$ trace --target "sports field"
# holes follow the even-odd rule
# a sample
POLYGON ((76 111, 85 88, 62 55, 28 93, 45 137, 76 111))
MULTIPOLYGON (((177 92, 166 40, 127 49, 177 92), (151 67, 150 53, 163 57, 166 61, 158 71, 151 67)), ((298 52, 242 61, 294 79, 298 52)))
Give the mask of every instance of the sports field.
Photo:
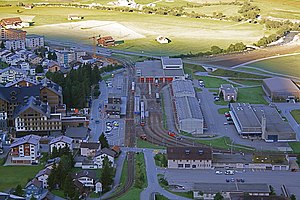
POLYGON ((258 68, 266 70, 273 72, 285 74, 298 77, 300 78, 300 64, 299 66, 300 60, 300 55, 292 55, 294 56, 289 56, 277 58, 275 58, 250 64, 249 66, 258 68))

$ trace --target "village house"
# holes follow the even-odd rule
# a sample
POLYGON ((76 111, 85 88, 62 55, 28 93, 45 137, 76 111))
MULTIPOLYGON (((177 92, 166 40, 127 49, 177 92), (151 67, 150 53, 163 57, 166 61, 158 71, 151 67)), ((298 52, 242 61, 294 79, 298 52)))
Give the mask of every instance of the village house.
POLYGON ((73 180, 75 185, 77 186, 78 185, 78 181, 84 187, 85 187, 92 191, 93 191, 97 192, 95 193, 102 192, 102 185, 98 180, 96 176, 96 172, 95 171, 87 170, 82 170, 82 171, 74 173, 72 175, 73 180))
POLYGON ((2 26, 7 29, 18 29, 23 28, 23 26, 22 21, 20 17, 15 17, 13 18, 5 18, 0 21, 1 26, 2 26))
POLYGON ((48 178, 51 172, 51 169, 47 168, 41 170, 36 174, 35 178, 42 183, 42 187, 44 188, 48 188, 48 178))
POLYGON ((82 142, 80 145, 80 149, 81 153, 80 154, 81 156, 90 157, 94 157, 97 151, 101 149, 101 144, 96 142, 82 142))
POLYGON ((102 149, 97 151, 93 160, 94 162, 94 164, 96 164, 98 168, 102 168, 103 166, 103 161, 106 156, 113 167, 114 163, 114 158, 116 155, 116 153, 112 150, 108 148, 104 148, 102 149))
POLYGON ((25 187, 25 192, 26 196, 28 199, 32 197, 34 197, 36 199, 40 199, 41 196, 43 192, 43 189, 42 182, 37 180, 35 177, 34 179, 27 183, 27 185, 25 187))
POLYGON ((6 63, 10 65, 11 66, 16 66, 18 65, 20 61, 24 61, 24 60, 20 55, 16 54, 10 54, 10 55, 6 57, 6 63))
POLYGON ((28 56, 28 61, 33 65, 37 65, 41 63, 42 59, 41 57, 36 55, 37 54, 32 54, 28 56))
POLYGON ((50 149, 50 153, 52 153, 54 148, 58 149, 57 150, 67 147, 71 150, 69 151, 73 151, 73 139, 66 136, 61 136, 57 137, 51 140, 49 144, 50 148, 48 149, 50 149))
POLYGON ((39 161, 40 154, 39 152, 40 146, 39 142, 41 137, 39 136, 34 135, 30 134, 32 135, 27 135, 23 137, 19 138, 18 138, 12 143, 10 147, 11 149, 10 154, 12 163, 21 164, 29 164, 38 163, 39 161))
POLYGON ((100 37, 98 40, 97 38, 98 46, 107 47, 111 46, 115 46, 115 40, 111 37, 113 36, 102 36, 104 37, 100 37))
POLYGON ((222 96, 223 96, 223 100, 226 101, 231 101, 231 100, 235 101, 237 100, 238 90, 230 84, 222 84, 220 88, 219 89, 219 95, 222 96))
POLYGON ((54 61, 50 61, 49 63, 48 61, 47 67, 49 72, 57 72, 61 70, 61 68, 58 63, 54 61))
POLYGON ((7 68, 0 70, 0 83, 4 83, 11 82, 18 79, 23 78, 25 78, 27 75, 28 74, 24 71, 20 69, 13 67, 7 67, 7 68))
POLYGON ((65 132, 65 136, 69 137, 73 139, 73 144, 74 144, 73 148, 80 148, 80 144, 83 142, 87 142, 89 138, 89 129, 85 127, 67 127, 65 132))

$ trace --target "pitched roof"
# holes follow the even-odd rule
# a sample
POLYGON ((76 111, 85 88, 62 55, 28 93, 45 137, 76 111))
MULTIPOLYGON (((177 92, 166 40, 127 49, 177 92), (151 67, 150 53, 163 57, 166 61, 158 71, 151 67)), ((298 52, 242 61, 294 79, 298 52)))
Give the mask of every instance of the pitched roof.
POLYGON ((31 109, 35 110, 35 111, 40 113, 48 118, 50 117, 50 106, 46 104, 41 101, 36 99, 37 98, 30 96, 27 101, 25 100, 24 104, 19 105, 15 110, 14 113, 14 117, 16 117, 18 116, 27 110, 31 108, 31 109))
POLYGON ((16 17, 12 18, 5 18, 1 20, 2 24, 5 25, 10 25, 16 23, 22 23, 22 21, 20 17, 16 17))
POLYGON ((104 148, 96 152, 95 156, 100 156, 98 155, 106 154, 112 157, 115 157, 116 156, 116 152, 108 148, 104 148))
POLYGON ((84 127, 68 127, 66 130, 65 135, 69 137, 74 139, 75 138, 85 139, 88 135, 88 128, 84 127))
POLYGON ((1 192, 0 193, 0 200, 26 200, 24 199, 26 198, 22 197, 15 195, 7 193, 1 192))
POLYGON ((96 142, 83 142, 80 144, 80 148, 84 148, 95 149, 99 149, 101 144, 96 142))
POLYGON ((168 160, 212 160, 212 152, 210 148, 192 147, 167 147, 167 156, 168 160))
POLYGON ((39 82, 31 78, 25 77, 21 77, 23 78, 20 78, 6 84, 5 87, 10 87, 14 86, 23 81, 30 83, 34 85, 37 85, 39 82))
POLYGON ((272 92, 299 92, 299 89, 293 81, 287 78, 278 77, 274 77, 272 78, 268 78, 263 80, 263 81, 272 92))
POLYGON ((77 179, 83 177, 88 177, 93 179, 96 180, 96 171, 90 170, 82 170, 78 172, 72 174, 72 178, 75 179, 77 179))
POLYGON ((40 91, 39 86, 33 86, 29 87, 21 87, 23 88, 15 87, 1 87, 0 90, 0 99, 2 99, 8 102, 15 103, 22 103, 24 100, 30 96, 31 96, 39 98, 40 94, 40 91))
POLYGON ((26 188, 33 184, 34 185, 39 188, 43 187, 42 186, 42 182, 37 180, 35 177, 34 179, 33 179, 26 184, 25 188, 26 188))
POLYGON ((120 151, 120 147, 115 145, 115 147, 114 145, 111 149, 117 153, 120 153, 121 149, 120 151))
POLYGON ((51 140, 49 144, 51 145, 52 144, 59 142, 63 142, 68 144, 72 144, 73 140, 72 138, 65 136, 60 136, 58 137, 57 137, 51 140))
POLYGON ((36 177, 37 178, 44 175, 48 175, 49 176, 51 172, 52 171, 48 168, 46 168, 41 170, 36 174, 35 178, 36 177))
MULTIPOLYGON (((0 69, 0 73, 3 73, 10 70, 17 71, 15 72, 21 73, 25 75, 27 75, 26 71, 20 69, 15 67, 10 66, 8 67, 1 70, 0 69)), ((11 54, 14 55, 16 54, 11 54)))
POLYGON ((62 87, 49 79, 45 78, 41 80, 39 85, 40 87, 40 89, 47 88, 54 92, 55 93, 61 96, 62 94, 62 87))
POLYGON ((31 134, 20 138, 18 138, 10 145, 10 149, 11 148, 27 143, 35 145, 38 145, 41 138, 42 137, 35 135, 31 134))

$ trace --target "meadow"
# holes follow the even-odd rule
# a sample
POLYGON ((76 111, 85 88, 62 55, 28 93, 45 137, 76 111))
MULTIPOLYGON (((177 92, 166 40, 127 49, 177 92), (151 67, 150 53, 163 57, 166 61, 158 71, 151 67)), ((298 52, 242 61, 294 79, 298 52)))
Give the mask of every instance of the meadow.
POLYGON ((299 65, 300 61, 300 55, 295 55, 291 56, 288 56, 261 61, 254 63, 250 64, 249 66, 258 68, 266 70, 273 72, 285 74, 298 77, 300 78, 300 69, 299 65))

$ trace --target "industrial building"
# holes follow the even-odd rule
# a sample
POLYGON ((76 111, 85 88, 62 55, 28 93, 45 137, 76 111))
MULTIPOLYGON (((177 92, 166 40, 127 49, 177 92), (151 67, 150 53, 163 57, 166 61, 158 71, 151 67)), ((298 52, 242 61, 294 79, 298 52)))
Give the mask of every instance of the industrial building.
POLYGON ((178 127, 180 131, 184 131, 190 133, 194 135, 201 134, 203 134, 203 131, 204 121, 201 109, 198 101, 195 95, 195 91, 191 80, 175 80, 173 81, 172 82, 172 89, 171 91, 174 98, 177 120, 179 127, 178 127))
POLYGON ((281 116, 275 107, 264 105, 259 104, 255 105, 251 105, 248 103, 230 103, 230 113, 235 126, 239 134, 243 136, 253 136, 260 137, 267 142, 281 142, 296 141, 296 135, 294 131, 288 122, 283 121, 281 116))
POLYGON ((182 60, 179 58, 163 58, 160 60, 147 60, 143 62, 137 62, 136 65, 136 75, 138 78, 139 82, 145 83, 144 82, 150 83, 159 82, 170 82, 177 79, 185 79, 182 60))
POLYGON ((299 88, 292 80, 285 78, 278 77, 274 77, 272 78, 268 78, 263 80, 263 82, 262 86, 264 91, 269 98, 273 101, 286 101, 286 99, 299 99, 300 97, 300 92, 299 88))
POLYGON ((222 84, 220 88, 219 89, 219 95, 222 96, 223 96, 224 101, 232 101, 230 100, 236 101, 237 99, 238 92, 237 89, 230 84, 222 84))

